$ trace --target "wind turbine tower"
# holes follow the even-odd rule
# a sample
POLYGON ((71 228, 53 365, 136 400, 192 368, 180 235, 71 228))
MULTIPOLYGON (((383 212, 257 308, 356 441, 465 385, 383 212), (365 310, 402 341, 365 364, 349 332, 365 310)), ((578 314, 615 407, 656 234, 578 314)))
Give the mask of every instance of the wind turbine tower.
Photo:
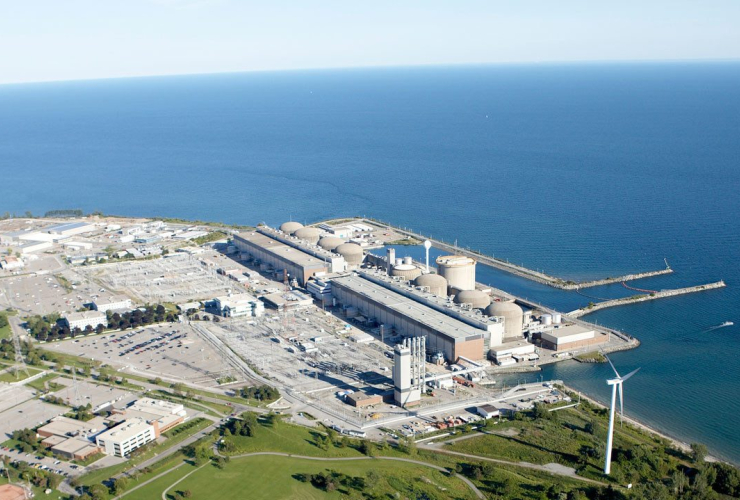
POLYGON ((640 370, 640 367, 621 378, 619 374, 610 359, 604 354, 611 367, 616 375, 616 378, 607 380, 607 384, 612 386, 611 402, 605 459, 604 474, 610 474, 614 424, 617 391, 619 391, 620 415, 620 424, 623 417, 623 391, 622 384, 640 370))

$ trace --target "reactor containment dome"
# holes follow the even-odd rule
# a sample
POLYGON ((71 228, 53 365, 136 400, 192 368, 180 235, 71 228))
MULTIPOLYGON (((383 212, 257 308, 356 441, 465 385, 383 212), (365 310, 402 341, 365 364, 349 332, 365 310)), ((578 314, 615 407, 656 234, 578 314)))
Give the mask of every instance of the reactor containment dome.
POLYGON ((280 225, 279 230, 287 234, 292 235, 299 229, 304 228, 303 224, 296 222, 290 221, 284 223, 280 225))
POLYGON ((448 284, 445 278, 437 274, 425 274, 418 277, 414 280, 414 285, 421 287, 428 287, 430 293, 437 296, 444 297, 447 295, 447 290, 448 284))
POLYGON ((411 281, 415 279, 421 275, 421 269, 411 264, 401 264, 393 267, 391 271, 391 276, 400 277, 407 281, 411 281))
POLYGON ((303 227, 296 230, 292 235, 303 240, 307 241, 312 244, 317 244, 319 240, 322 232, 318 229, 313 227, 303 227))
POLYGON ((340 245, 344 244, 345 242, 344 240, 338 237, 334 236, 326 236, 319 239, 318 245, 322 248, 329 251, 333 251, 340 245))
POLYGON ((361 265, 364 257, 362 248, 358 244, 352 243, 343 243, 335 248, 334 252, 344 257, 345 261, 351 266, 357 266, 361 265))
POLYGON ((502 301, 500 302, 494 302, 485 309, 484 313, 489 316, 504 317, 504 339, 517 339, 522 337, 523 325, 523 309, 512 301, 502 301))
POLYGON ((486 308, 491 302, 490 296, 484 292, 479 290, 463 290, 455 295, 454 302, 460 304, 471 304, 473 308, 480 309, 486 308))

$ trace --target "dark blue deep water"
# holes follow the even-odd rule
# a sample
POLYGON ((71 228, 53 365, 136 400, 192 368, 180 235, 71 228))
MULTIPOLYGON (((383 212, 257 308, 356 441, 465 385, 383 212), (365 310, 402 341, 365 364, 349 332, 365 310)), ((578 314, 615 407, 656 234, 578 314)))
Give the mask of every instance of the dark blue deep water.
MULTIPOLYGON (((671 64, 471 67, 263 73, 0 86, 0 212, 76 208, 113 214, 194 218, 246 224, 309 221, 344 215, 367 215, 399 224, 569 279, 584 279, 661 268, 666 257, 677 273, 639 283, 646 288, 669 288, 725 279, 726 289, 602 311, 588 318, 639 336, 642 347, 612 357, 624 373, 641 365, 642 371, 625 386, 626 413, 686 441, 704 441, 715 454, 740 463, 740 326, 705 331, 728 319, 740 324, 740 196, 740 63, 712 64, 671 64)), ((589 299, 535 284, 491 269, 479 269, 479 280, 567 311, 589 299)), ((545 377, 557 377, 605 401, 608 366, 563 364, 545 369, 545 377)), ((609 286, 591 291, 596 296, 617 296, 625 291, 609 286)))

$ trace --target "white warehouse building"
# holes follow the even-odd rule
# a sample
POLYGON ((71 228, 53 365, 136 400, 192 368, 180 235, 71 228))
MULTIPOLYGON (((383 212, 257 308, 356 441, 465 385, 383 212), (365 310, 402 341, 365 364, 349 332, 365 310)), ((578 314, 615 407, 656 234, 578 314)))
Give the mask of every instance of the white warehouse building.
POLYGON ((89 326, 94 329, 101 324, 106 327, 108 323, 107 318, 105 313, 100 311, 83 311, 68 314, 64 317, 64 321, 71 331, 77 328, 84 331, 87 326, 89 326))

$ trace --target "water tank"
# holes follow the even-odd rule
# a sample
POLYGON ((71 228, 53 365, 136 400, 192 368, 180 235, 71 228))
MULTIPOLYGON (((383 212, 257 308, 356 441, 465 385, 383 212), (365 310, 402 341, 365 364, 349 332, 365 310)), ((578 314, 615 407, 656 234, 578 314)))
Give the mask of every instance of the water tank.
POLYGON ((403 264, 406 265, 411 265, 413 264, 413 260, 411 256, 405 256, 403 259, 403 264))
POLYGON ((523 309, 512 301, 502 301, 500 302, 494 302, 484 310, 486 315, 491 316, 504 317, 504 338, 507 339, 521 338, 523 326, 523 309))
POLYGON ((447 256, 441 256, 436 259, 438 274, 446 279, 450 288, 454 287, 460 290, 475 290, 475 271, 476 261, 470 257, 455 255, 449 255, 447 256))
POLYGON ((477 290, 462 290, 455 296, 454 301, 459 304, 471 304, 473 308, 481 309, 487 307, 491 302, 490 296, 484 292, 477 290))
POLYGON ((335 248, 334 252, 344 257, 345 261, 352 266, 358 266, 362 263, 363 257, 363 252, 362 248, 358 244, 352 243, 343 243, 335 248))
POLYGON ((345 242, 344 240, 338 237, 334 236, 326 236, 319 239, 318 245, 322 248, 329 251, 334 251, 337 247, 345 242))
POLYGON ((562 317, 560 313, 553 313, 552 316, 552 323, 555 324, 560 324, 562 320, 562 317))
POLYGON ((291 222, 286 222, 282 224, 279 228, 282 232, 292 235, 295 231, 304 227, 301 223, 297 222, 289 221, 291 222))
POLYGON ((414 280, 421 275, 421 269, 417 268, 416 266, 412 265, 401 264, 394 267, 391 272, 391 276, 395 276, 400 277, 407 281, 411 281, 414 280))
POLYGON ((321 231, 317 228, 311 227, 303 227, 296 230, 292 235, 296 237, 307 241, 312 244, 317 244, 319 240, 321 235, 321 231))
POLYGON ((443 297, 447 296, 447 288, 448 284, 445 278, 437 274, 425 274, 416 278, 413 285, 427 287, 429 288, 429 292, 435 295, 443 297))
POLYGON ((552 324, 552 316, 549 314, 544 314, 540 316, 540 321, 543 325, 547 326, 552 324))
POLYGON ((396 259, 395 260, 395 266, 399 266, 403 265, 403 260, 402 258, 398 258, 396 259))

